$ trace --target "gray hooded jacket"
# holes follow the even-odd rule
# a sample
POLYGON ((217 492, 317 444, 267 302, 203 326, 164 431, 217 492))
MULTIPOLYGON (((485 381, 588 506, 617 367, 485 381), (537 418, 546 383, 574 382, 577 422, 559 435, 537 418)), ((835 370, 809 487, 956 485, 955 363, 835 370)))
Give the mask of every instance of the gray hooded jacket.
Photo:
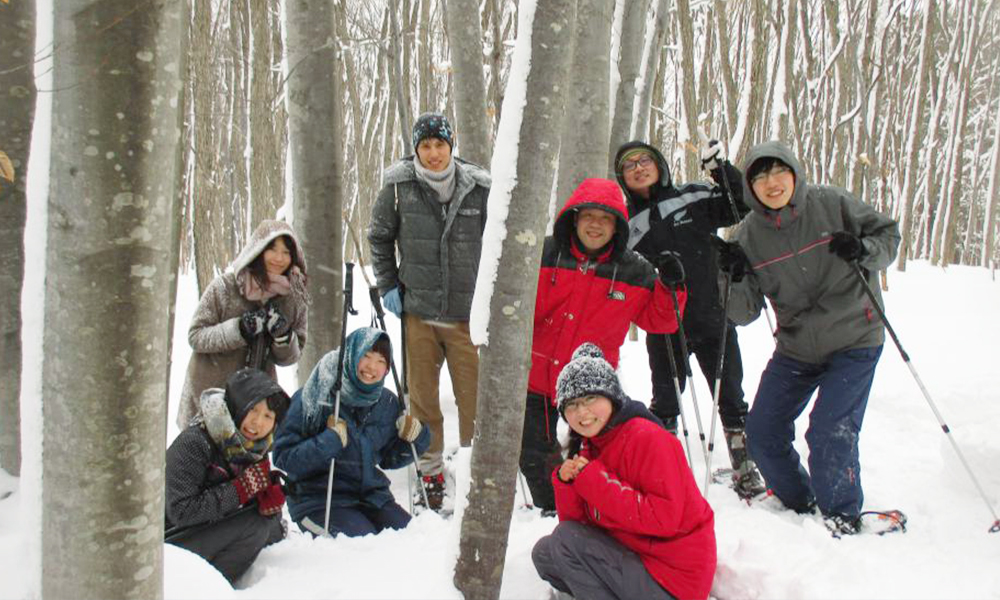
POLYGON ((394 163, 384 174, 384 185, 377 198, 372 214, 368 235, 378 290, 383 296, 393 288, 402 285, 404 311, 426 319, 445 321, 468 321, 482 247, 482 237, 487 215, 487 200, 491 183, 490 175, 482 168, 456 158, 456 187, 451 201, 445 204, 438 201, 436 192, 417 177, 412 156, 394 163), (399 250, 399 264, 396 259, 397 245, 399 250))
POLYGON ((728 316, 737 324, 747 325, 758 317, 766 296, 771 300, 778 322, 777 351, 794 359, 815 364, 824 362, 831 353, 850 349, 879 346, 885 341, 883 325, 849 264, 828 250, 833 232, 846 231, 859 235, 866 253, 859 261, 869 283, 881 303, 875 272, 889 266, 895 258, 900 237, 896 222, 872 209, 840 187, 809 185, 802 166, 789 148, 782 143, 773 141, 757 145, 748 152, 743 169, 744 196, 753 210, 735 236, 749 258, 754 271, 733 287, 728 316), (791 167, 795 176, 795 188, 790 202, 778 211, 767 208, 756 199, 746 174, 753 163, 767 157, 777 158, 791 167))
MULTIPOLYGON (((203 293, 189 327, 188 338, 192 352, 180 400, 176 422, 180 428, 184 429, 199 412, 199 396, 207 388, 222 388, 231 374, 246 366, 248 347, 239 330, 239 320, 243 313, 263 306, 264 302, 254 302, 244 298, 236 276, 265 250, 268 244, 277 237, 287 235, 295 241, 301 264, 305 265, 301 243, 290 226, 285 222, 265 220, 258 226, 229 270, 212 281, 203 293)), ((276 379, 276 365, 286 366, 297 362, 306 339, 308 303, 303 281, 292 281, 292 290, 288 295, 275 297, 275 302, 279 310, 289 323, 293 332, 287 344, 272 343, 261 369, 276 379)))

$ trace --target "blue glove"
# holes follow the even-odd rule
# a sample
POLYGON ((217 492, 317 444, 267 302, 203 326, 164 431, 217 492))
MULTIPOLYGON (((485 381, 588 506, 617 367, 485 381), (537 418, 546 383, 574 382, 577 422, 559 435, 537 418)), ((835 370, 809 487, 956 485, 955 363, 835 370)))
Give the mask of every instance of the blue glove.
POLYGON ((382 302, 385 309, 394 314, 397 318, 401 318, 403 308, 401 295, 398 287, 394 287, 382 297, 382 302))

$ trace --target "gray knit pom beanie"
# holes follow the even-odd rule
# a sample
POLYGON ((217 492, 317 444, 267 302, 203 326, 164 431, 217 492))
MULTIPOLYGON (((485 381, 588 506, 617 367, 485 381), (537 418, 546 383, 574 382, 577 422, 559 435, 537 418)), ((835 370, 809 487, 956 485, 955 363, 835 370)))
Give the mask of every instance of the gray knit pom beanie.
POLYGON ((608 398, 616 411, 623 406, 625 396, 614 368, 607 362, 601 349, 593 343, 587 342, 582 344, 574 351, 571 361, 567 363, 558 376, 556 388, 556 397, 559 413, 564 416, 566 404, 571 400, 592 394, 598 394, 608 398))

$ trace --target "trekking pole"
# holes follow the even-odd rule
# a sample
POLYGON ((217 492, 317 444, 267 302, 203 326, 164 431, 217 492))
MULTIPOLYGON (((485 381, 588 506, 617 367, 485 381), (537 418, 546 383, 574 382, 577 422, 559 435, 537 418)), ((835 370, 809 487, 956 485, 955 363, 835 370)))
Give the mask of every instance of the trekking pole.
MULTIPOLYGON (((730 275, 725 272, 723 281, 722 329, 714 384, 713 403, 706 461, 705 497, 707 498, 712 476, 711 466, 714 449, 714 437, 721 392, 721 382, 725 359, 729 325, 728 314, 732 284, 730 275)), ((724 163, 720 167, 722 174, 720 180, 722 189, 728 200, 734 221, 734 225, 739 223, 742 219, 736 206, 729 183, 727 171, 724 163)))
POLYGON ((712 472, 711 467, 714 448, 714 439, 721 389, 722 370, 724 366, 726 345, 728 334, 728 322, 727 315, 731 292, 731 283, 729 274, 724 274, 723 279, 724 292, 723 311, 723 329, 720 338, 720 344, 717 364, 716 366, 710 430, 706 460, 705 496, 707 500, 709 486, 712 480, 712 472))
POLYGON ((522 497, 526 508, 530 509, 533 508, 533 503, 529 501, 526 490, 527 486, 524 475, 519 468, 518 475, 520 480, 522 497))
POLYGON ((972 480, 978 492, 986 504, 994 520, 988 531, 992 533, 1000 532, 1000 520, 989 499, 956 442, 937 407, 910 360, 909 356, 902 346, 897 336, 862 271, 856 260, 852 262, 853 270, 864 290, 890 335, 902 358, 911 373, 937 420, 939 425, 951 444, 961 463, 972 480))
MULTIPOLYGON (((369 289, 370 299, 378 321, 380 328, 388 334, 388 331, 385 324, 385 315, 384 310, 381 304, 377 288, 372 285, 369 289)), ((405 414, 410 414, 410 406, 409 402, 408 391, 402 387, 396 368, 395 361, 390 361, 390 368, 395 385, 404 406, 405 414)), ((415 444, 411 441, 409 444, 412 453, 419 486, 426 506, 429 506, 426 490, 424 486, 420 470, 418 464, 418 455, 415 448, 415 444)))
MULTIPOLYGON (((345 266, 345 277, 341 335, 337 366, 332 392, 335 398, 334 407, 334 424, 339 423, 340 393, 343 379, 342 375, 345 358, 344 346, 346 338, 348 314, 356 316, 357 312, 352 306, 353 290, 353 263, 347 262, 345 266)), ((330 536, 329 529, 333 485, 336 457, 330 459, 328 479, 324 528, 326 535, 330 536)))
POLYGON ((693 462, 690 449, 689 434, 685 415, 682 400, 676 361, 673 347, 673 343, 668 334, 664 336, 668 352, 668 358, 671 364, 672 372, 672 376, 678 407, 684 439, 684 444, 687 455, 689 465, 693 470, 693 462))
MULTIPOLYGON (((705 443, 705 437, 702 425, 695 386, 693 381, 693 377, 683 321, 680 312, 676 290, 670 287, 673 302, 675 317, 678 324, 677 333, 679 337, 679 342, 684 360, 685 372, 689 388, 691 392, 697 427, 703 453, 703 457, 707 459, 707 449, 705 443)), ((679 406, 682 398, 678 397, 679 406)))

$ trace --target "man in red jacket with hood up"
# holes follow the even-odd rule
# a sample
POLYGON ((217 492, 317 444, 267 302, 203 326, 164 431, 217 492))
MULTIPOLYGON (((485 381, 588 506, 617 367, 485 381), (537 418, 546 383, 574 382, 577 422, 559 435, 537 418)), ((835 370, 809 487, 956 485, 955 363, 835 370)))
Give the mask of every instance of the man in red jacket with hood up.
MULTIPOLYGON (((554 515, 555 503, 550 475, 561 462, 556 436, 555 387, 558 374, 580 344, 590 342, 601 348, 611 365, 617 369, 619 350, 632 321, 649 333, 671 333, 677 330, 673 301, 651 264, 627 247, 628 225, 626 208, 620 188, 610 179, 585 179, 574 191, 555 221, 552 235, 546 238, 541 261, 535 307, 531 365, 523 431, 520 465, 532 494, 533 503, 545 513, 554 515)), ((684 271, 677 260, 661 264, 661 276, 680 283, 684 271)), ((683 289, 677 294, 682 311, 687 295, 683 289)))

